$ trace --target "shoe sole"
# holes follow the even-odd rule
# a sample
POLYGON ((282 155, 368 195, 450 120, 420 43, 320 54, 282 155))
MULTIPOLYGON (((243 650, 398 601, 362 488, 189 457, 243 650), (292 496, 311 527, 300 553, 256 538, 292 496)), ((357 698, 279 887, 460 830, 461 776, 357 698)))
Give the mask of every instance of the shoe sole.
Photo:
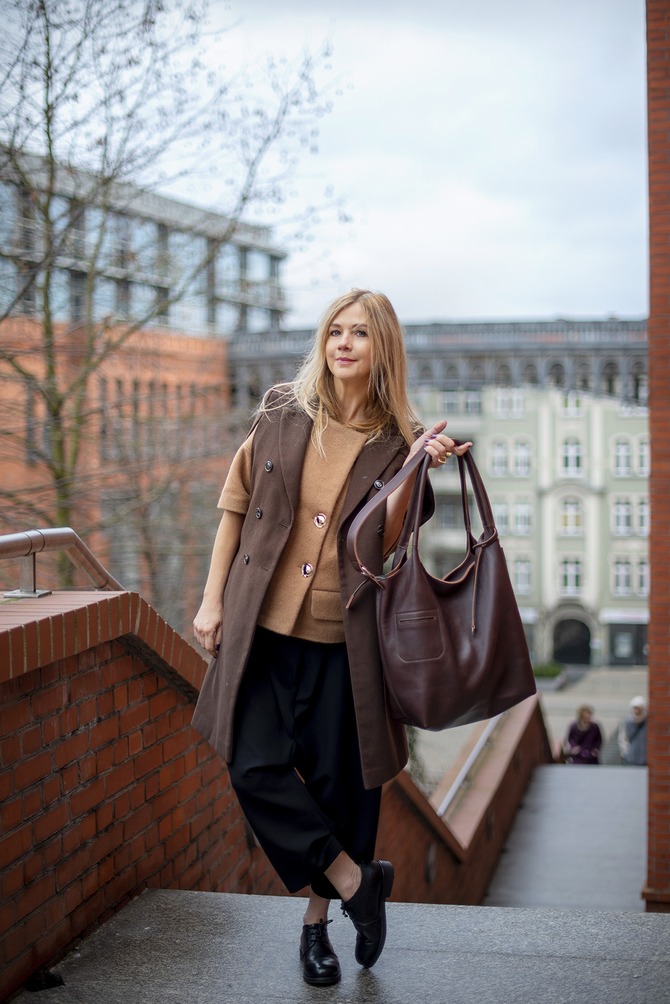
POLYGON ((309 978, 303 974, 303 979, 307 984, 319 986, 334 985, 341 981, 341 974, 334 978, 309 978))
POLYGON ((385 905, 386 907, 386 900, 391 894, 394 881, 394 869, 392 863, 385 861, 379 861, 382 872, 382 882, 380 888, 380 897, 379 906, 381 918, 381 928, 382 930, 379 945, 371 961, 362 967, 368 969, 372 968, 382 953, 385 944, 387 929, 385 905))

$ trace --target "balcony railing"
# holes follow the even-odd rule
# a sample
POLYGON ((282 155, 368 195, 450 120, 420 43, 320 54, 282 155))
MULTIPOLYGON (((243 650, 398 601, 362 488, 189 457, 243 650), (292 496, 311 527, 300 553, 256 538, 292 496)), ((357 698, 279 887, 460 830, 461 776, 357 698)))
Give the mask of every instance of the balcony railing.
POLYGON ((79 537, 73 529, 65 527, 26 531, 0 536, 0 559, 19 558, 19 588, 3 595, 8 598, 35 598, 51 594, 51 589, 37 589, 36 568, 36 554, 42 552, 63 551, 75 566, 82 570, 96 590, 122 591, 124 587, 108 572, 79 537))

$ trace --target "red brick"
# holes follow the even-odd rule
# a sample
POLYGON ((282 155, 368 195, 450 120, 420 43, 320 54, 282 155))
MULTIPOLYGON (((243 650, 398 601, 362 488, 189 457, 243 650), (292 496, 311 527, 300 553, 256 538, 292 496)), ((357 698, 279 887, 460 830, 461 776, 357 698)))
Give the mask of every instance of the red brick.
POLYGON ((105 692, 98 695, 97 700, 97 714, 99 719, 108 716, 114 712, 114 696, 112 692, 105 692))
POLYGON ((102 801, 104 797, 104 784, 102 779, 99 778, 88 784, 84 790, 72 794, 71 799, 72 812, 73 816, 78 816, 89 810, 102 801))
MULTIPOLYGON (((143 691, 142 680, 133 678, 128 684, 128 696, 129 704, 133 705, 140 701, 143 695, 143 691)), ((148 708, 148 701, 141 702, 148 708)))
POLYGON ((42 744, 41 728, 39 724, 31 728, 26 729, 21 733, 22 755, 25 757, 32 755, 40 749, 42 744))
POLYGON ((93 843, 91 851, 93 863, 97 863, 107 856, 123 843, 123 826, 121 822, 117 823, 109 830, 97 837, 93 843))
POLYGON ((40 818, 35 821, 34 827, 35 841, 39 843, 65 827, 69 821, 69 805, 64 803, 44 813, 40 818))
POLYGON ((154 770, 158 769, 163 763, 162 751, 161 747, 153 747, 134 758, 135 777, 139 778, 154 770))
POLYGON ((79 708, 75 704, 62 710, 60 717, 61 725, 61 732, 63 735, 74 731, 79 727, 79 708))
POLYGON ((98 832, 101 832, 112 824, 114 815, 114 810, 113 803, 111 800, 104 803, 97 812, 97 816, 96 823, 98 832))
POLYGON ((114 660, 101 668, 101 683, 104 690, 131 678, 133 673, 132 656, 124 655, 114 660))
POLYGON ((86 873, 82 878, 82 894, 84 899, 87 899, 95 893, 99 889, 98 870, 99 869, 95 868, 91 871, 86 873))
POLYGON ((30 913, 39 908, 54 893, 54 874, 50 873, 37 880, 25 888, 23 892, 16 898, 17 916, 18 920, 22 919, 30 913))
POLYGON ((89 782, 94 777, 97 775, 97 763, 95 754, 91 754, 84 757, 79 760, 79 770, 80 780, 82 784, 89 782))
POLYGON ((13 777, 15 790, 20 790, 46 777, 51 771, 51 755, 47 752, 43 752, 36 756, 15 766, 13 777))
POLYGON ((24 876, 25 870, 24 862, 22 861, 12 867, 8 867, 4 869, 4 895, 5 899, 9 899, 15 895, 25 884, 24 876))
POLYGON ((140 731, 134 731, 128 737, 128 751, 130 756, 135 756, 142 748, 142 736, 140 731))
POLYGON ((62 858, 62 838, 60 835, 45 845, 44 852, 45 869, 49 869, 53 867, 54 864, 62 858))
POLYGON ((9 962, 22 952, 26 946, 25 935, 25 925, 22 925, 11 932, 4 938, 4 947, 5 961, 9 962))
POLYGON ((42 740, 44 745, 50 744, 60 737, 60 724, 58 715, 54 715, 49 718, 44 719, 42 723, 42 740))
POLYGON ((114 717, 106 720, 90 730, 90 748, 93 750, 104 744, 111 742, 118 738, 119 730, 118 718, 114 717))
POLYGON ((88 751, 89 747, 88 733, 84 731, 78 733, 63 741, 54 749, 54 759, 57 767, 61 768, 79 759, 88 751))
POLYGON ((104 773, 111 769, 114 765, 113 750, 112 745, 107 745, 98 752, 96 756, 96 770, 99 774, 104 773))
POLYGON ((22 823, 22 801, 19 796, 10 802, 6 802, 0 809, 0 819, 2 826, 2 832, 6 833, 22 823))
POLYGON ((140 703, 121 712, 120 715, 120 727, 122 733, 126 733, 131 732, 141 726, 148 720, 149 714, 149 702, 143 699, 140 703))
POLYGON ((30 699, 26 698, 25 699, 17 701, 6 707, 0 707, 0 735, 7 736, 29 724, 31 720, 30 699))
POLYGON ((32 710, 34 718, 45 717, 63 709, 67 704, 67 686, 66 682, 62 681, 56 685, 47 689, 41 690, 34 694, 32 698, 32 710))
POLYGON ((0 754, 3 766, 8 766, 20 760, 21 758, 21 739, 20 735, 16 735, 0 743, 0 754))
POLYGON ((87 725, 91 722, 97 720, 96 700, 94 697, 87 700, 82 701, 79 706, 79 713, 80 723, 82 726, 87 725))
POLYGON ((141 830, 146 828, 151 821, 151 812, 149 804, 140 807, 124 820, 124 840, 129 840, 141 830))
POLYGON ((57 868, 56 873, 56 881, 58 890, 62 891, 73 882, 81 877, 84 873, 91 865, 91 847, 85 846, 72 855, 57 868))
POLYGON ((124 736, 113 744, 114 760, 114 764, 119 764, 128 757, 128 737, 124 736))
POLYGON ((113 770, 105 777, 105 787, 106 797, 109 798, 132 783, 134 776, 133 761, 129 760, 113 770))
POLYGON ((41 787, 37 789, 33 789, 26 794, 23 799, 23 815, 26 820, 42 810, 42 792, 41 787))

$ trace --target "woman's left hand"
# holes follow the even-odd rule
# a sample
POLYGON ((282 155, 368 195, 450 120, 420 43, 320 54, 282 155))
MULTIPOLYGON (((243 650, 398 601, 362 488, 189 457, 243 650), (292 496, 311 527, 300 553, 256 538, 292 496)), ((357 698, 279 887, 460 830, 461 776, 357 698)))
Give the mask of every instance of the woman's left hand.
POLYGON ((441 420, 420 436, 416 440, 410 449, 405 465, 421 448, 431 455, 432 459, 430 465, 431 469, 442 466, 451 454, 462 456, 473 444, 469 442, 457 447, 453 440, 443 432, 447 424, 446 420, 441 420))

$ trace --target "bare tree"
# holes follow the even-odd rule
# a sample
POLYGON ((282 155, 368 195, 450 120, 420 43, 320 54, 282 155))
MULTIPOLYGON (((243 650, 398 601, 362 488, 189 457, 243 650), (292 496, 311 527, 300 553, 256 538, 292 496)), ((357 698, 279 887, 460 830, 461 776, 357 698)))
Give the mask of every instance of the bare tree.
MULTIPOLYGON (((203 448, 181 456, 131 444, 142 422, 153 431, 161 423, 140 403, 135 426, 116 438, 116 453, 98 441, 110 422, 128 423, 130 402, 104 400, 105 375, 112 359, 131 350, 139 334, 207 286, 214 266, 245 229, 253 244, 254 233, 243 220, 248 209, 260 201, 281 202, 301 150, 314 148, 318 119, 331 108, 326 94, 318 89, 314 75, 329 51, 305 52, 292 64, 267 58, 262 71, 226 79, 207 63, 207 0, 143 0, 15 0, 7 5, 0 50, 0 376, 3 380, 5 460, 28 458, 34 469, 29 485, 4 477, 0 497, 12 505, 4 514, 5 525, 16 526, 17 519, 71 525, 75 512, 88 531, 134 513, 145 528, 171 485, 193 482, 193 463, 202 465, 216 450, 206 433, 203 448), (216 213, 195 211, 174 225, 175 235, 150 223, 152 193, 194 172, 219 178, 230 196, 216 213), (121 470, 130 488, 124 503, 105 513, 100 503, 121 470), (91 438, 96 438, 97 467, 90 466, 91 438)), ((170 405, 161 418, 179 422, 179 408, 170 405)), ((68 565, 61 565, 61 584, 71 583, 68 565)), ((146 534, 149 564, 152 531, 146 534)))

